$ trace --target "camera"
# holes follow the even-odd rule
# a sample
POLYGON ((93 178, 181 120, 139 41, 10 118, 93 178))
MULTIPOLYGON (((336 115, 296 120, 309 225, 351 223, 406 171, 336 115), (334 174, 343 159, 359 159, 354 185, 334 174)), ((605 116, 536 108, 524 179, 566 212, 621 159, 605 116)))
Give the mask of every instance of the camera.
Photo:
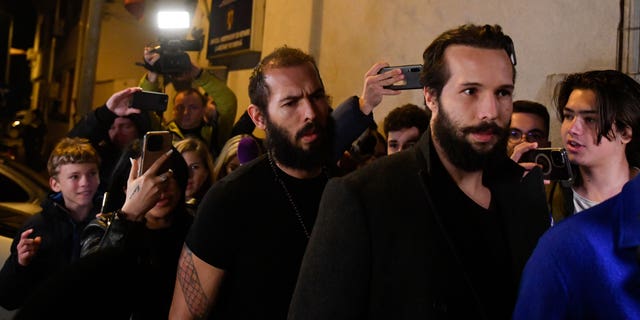
POLYGON ((571 181, 573 178, 573 174, 566 150, 562 148, 539 148, 537 149, 531 150, 523 154, 519 162, 530 162, 535 163, 541 168, 544 178, 548 180, 562 180, 571 181))
POLYGON ((165 75, 170 74, 178 74, 190 71, 191 69, 191 61, 189 56, 185 51, 200 51, 202 47, 202 40, 167 39, 159 40, 159 44, 151 51, 158 53, 160 56, 159 60, 152 66, 145 63, 144 67, 151 71, 165 75))

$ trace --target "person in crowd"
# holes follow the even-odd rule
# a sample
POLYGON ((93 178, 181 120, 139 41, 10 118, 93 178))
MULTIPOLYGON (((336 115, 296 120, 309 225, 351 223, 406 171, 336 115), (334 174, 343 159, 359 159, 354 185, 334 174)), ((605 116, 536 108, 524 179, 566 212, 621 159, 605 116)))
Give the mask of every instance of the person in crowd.
POLYGON ((640 170, 640 138, 636 132, 640 132, 640 84, 628 76, 618 71, 610 70, 596 70, 568 75, 558 86, 556 101, 558 116, 561 121, 561 132, 562 140, 574 169, 574 178, 572 182, 555 182, 552 186, 552 214, 555 222, 591 207, 613 196, 621 191, 624 184, 637 175, 640 170))
POLYGON ((241 165, 239 158, 240 149, 239 149, 241 141, 246 138, 253 139, 250 135, 242 134, 243 135, 238 135, 231 138, 225 143, 219 156, 217 157, 213 167, 213 173, 214 181, 218 181, 236 169, 241 165))
POLYGON ((42 212, 29 218, 18 232, 11 246, 11 253, 0 272, 0 305, 11 310, 21 307, 25 300, 49 277, 79 258, 80 254, 80 233, 99 210, 96 197, 99 183, 99 156, 88 140, 79 138, 63 138, 54 148, 50 155, 47 165, 50 186, 53 192, 42 204, 42 212))
POLYGON ((377 130, 377 126, 373 126, 366 129, 352 144, 349 150, 345 151, 342 158, 338 161, 337 165, 340 175, 345 175, 374 161, 379 158, 383 157, 387 155, 387 144, 383 135, 377 130))
POLYGON ((640 208, 640 177, 636 177, 632 180, 626 183, 621 192, 598 205, 584 211, 563 221, 543 235, 524 269, 523 275, 513 319, 640 319, 640 289, 638 285, 640 241, 640 221, 638 215, 640 208))
POLYGON ((243 166, 213 185, 201 203, 194 224, 187 237, 179 265, 170 316, 175 319, 208 318, 258 318, 281 319, 285 318, 301 260, 313 227, 321 195, 328 178, 324 165, 337 162, 337 156, 362 132, 373 123, 372 110, 380 103, 382 95, 400 93, 383 87, 404 79, 399 69, 376 74, 387 63, 377 63, 367 72, 362 96, 350 98, 332 112, 326 92, 313 57, 297 49, 282 46, 266 56, 254 69, 250 79, 249 94, 251 101, 248 112, 256 126, 265 130, 267 153, 243 166), (342 149, 337 154, 334 148, 342 149))
POLYGON ((214 169, 213 161, 206 145, 200 140, 193 138, 187 138, 176 143, 175 147, 183 157, 189 169, 189 177, 185 193, 186 204, 188 212, 193 216, 196 214, 198 205, 206 192, 215 180, 213 175, 214 169))
POLYGON ((204 119, 204 115, 206 110, 207 98, 196 89, 189 88, 177 93, 174 100, 174 109, 173 107, 174 119, 166 124, 167 129, 174 134, 174 141, 179 141, 188 137, 194 137, 200 139, 207 145, 212 156, 216 156, 220 150, 217 144, 216 137, 217 131, 215 123, 207 123, 204 119))
POLYGON ((508 158, 506 152, 508 126, 511 118, 516 59, 513 43, 498 25, 463 25, 439 35, 423 52, 424 63, 421 78, 426 105, 431 112, 430 125, 414 148, 379 160, 342 178, 332 179, 325 188, 315 226, 303 261, 288 315, 290 319, 504 319, 511 317, 521 272, 538 239, 549 226, 541 169, 534 168, 523 178, 524 169, 508 158))
POLYGON ((109 190, 110 206, 119 208, 112 212, 104 212, 93 220, 85 229, 82 235, 82 258, 46 282, 25 304, 17 315, 17 319, 54 318, 61 315, 70 318, 127 319, 166 319, 170 307, 178 259, 187 232, 193 220, 185 208, 185 192, 189 173, 184 159, 175 148, 163 155, 142 175, 138 175, 139 143, 134 143, 121 157, 115 172, 127 174, 120 175, 109 190), (126 197, 110 197, 118 193, 125 193, 126 197))
MULTIPOLYGON (((550 117, 546 107, 536 102, 525 100, 514 101, 507 150, 507 154, 527 170, 539 165, 533 162, 521 161, 522 155, 531 150, 538 148, 550 147, 549 135, 550 125, 550 117)), ((549 188, 549 183, 545 182, 545 188, 548 194, 551 192, 551 188, 549 188)))
POLYGON ((101 186, 104 191, 110 184, 113 170, 118 160, 119 155, 125 150, 131 142, 142 137, 147 131, 161 129, 160 123, 148 114, 136 108, 130 108, 132 93, 142 90, 136 87, 132 87, 120 91, 113 94, 104 105, 85 115, 70 131, 66 136, 73 137, 79 137, 88 139, 97 151, 101 159, 101 186))
MULTIPOLYGON (((164 114, 164 122, 167 123, 173 120, 174 110, 174 100, 177 104, 177 93, 190 88, 200 88, 208 97, 212 99, 215 105, 217 128, 214 134, 215 141, 211 141, 211 145, 215 146, 214 150, 219 150, 222 145, 231 137, 231 132, 235 119, 237 111, 237 99, 235 94, 224 82, 219 79, 209 70, 205 70, 197 66, 191 62, 190 68, 185 72, 177 73, 173 74, 161 73, 154 66, 162 56, 152 47, 144 47, 144 58, 148 72, 144 75, 139 84, 144 90, 153 91, 162 91, 166 93, 171 97, 167 110, 164 114)), ((202 105, 203 108, 209 104, 205 101, 202 105)), ((199 115, 204 117, 206 113, 203 112, 199 115)))
POLYGON ((428 112, 413 104, 405 104, 406 105, 393 109, 384 120, 383 130, 386 137, 387 153, 388 155, 399 152, 414 146, 418 140, 426 130, 428 126, 430 116, 428 112))
POLYGON ((526 100, 513 101, 513 111, 511 120, 507 150, 508 155, 519 159, 524 152, 540 147, 550 147, 549 137, 550 123, 550 116, 546 107, 539 103, 526 100), (518 145, 518 153, 514 154, 515 149, 518 145))

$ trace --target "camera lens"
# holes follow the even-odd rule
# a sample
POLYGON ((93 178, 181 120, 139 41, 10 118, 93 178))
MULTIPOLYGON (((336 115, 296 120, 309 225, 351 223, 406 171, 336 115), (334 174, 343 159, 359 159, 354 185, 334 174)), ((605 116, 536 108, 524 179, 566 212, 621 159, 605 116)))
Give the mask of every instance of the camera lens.
POLYGON ((537 154, 535 159, 535 163, 539 164, 542 168, 542 172, 545 176, 551 172, 552 165, 551 167, 551 160, 547 155, 543 154, 537 154))

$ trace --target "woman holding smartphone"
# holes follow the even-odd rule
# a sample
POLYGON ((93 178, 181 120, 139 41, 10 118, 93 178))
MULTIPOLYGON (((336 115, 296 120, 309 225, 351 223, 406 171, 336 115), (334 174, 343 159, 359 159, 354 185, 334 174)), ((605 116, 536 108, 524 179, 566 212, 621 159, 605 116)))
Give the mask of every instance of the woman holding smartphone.
POLYGON ((556 90, 556 103, 558 116, 561 121, 561 137, 574 170, 574 178, 572 183, 554 182, 551 205, 555 222, 596 205, 614 196, 622 190, 622 186, 638 174, 640 163, 640 84, 625 74, 612 70, 603 70, 572 74, 559 84, 556 90))

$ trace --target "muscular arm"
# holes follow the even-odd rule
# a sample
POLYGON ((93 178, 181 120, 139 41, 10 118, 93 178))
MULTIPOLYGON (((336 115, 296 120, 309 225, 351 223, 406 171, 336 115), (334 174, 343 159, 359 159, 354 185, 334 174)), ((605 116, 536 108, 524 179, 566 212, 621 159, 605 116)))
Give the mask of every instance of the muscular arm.
POLYGON ((214 305, 220 286, 225 274, 224 270, 212 266, 200 259, 185 245, 183 249, 179 260, 175 288, 169 318, 172 319, 204 319, 209 309, 214 305))

